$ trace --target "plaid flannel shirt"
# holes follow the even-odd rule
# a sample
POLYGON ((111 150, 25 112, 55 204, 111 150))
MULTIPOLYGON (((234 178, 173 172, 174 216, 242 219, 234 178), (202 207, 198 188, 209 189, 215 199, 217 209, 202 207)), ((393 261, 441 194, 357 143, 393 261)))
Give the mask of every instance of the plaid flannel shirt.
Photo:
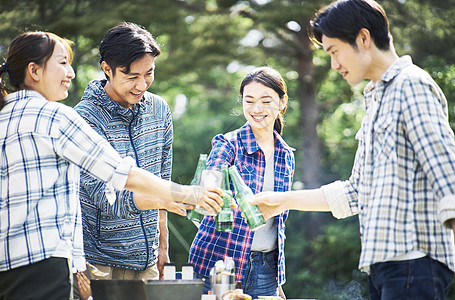
MULTIPOLYGON (((215 230, 216 224, 214 217, 205 217, 193 242, 190 251, 189 260, 194 266, 195 272, 208 277, 217 260, 224 260, 225 256, 233 257, 236 269, 236 280, 244 280, 254 232, 250 230, 239 209, 234 207, 234 222, 232 232, 219 232, 215 230)), ((207 161, 207 168, 219 170, 221 165, 235 165, 245 182, 252 190, 254 194, 259 193, 262 189, 266 163, 264 154, 255 139, 250 126, 246 124, 242 128, 224 135, 217 135, 212 142, 212 150, 207 161)), ((274 190, 281 192, 290 190, 294 172, 295 162, 292 148, 288 146, 278 133, 274 131, 275 139, 275 164, 274 173, 275 177, 274 190)), ((289 213, 287 212, 275 217, 275 221, 278 231, 278 284, 282 286, 285 282, 285 260, 284 253, 285 231, 285 221, 289 213)))
POLYGON ((441 90, 427 73, 413 64, 410 56, 404 56, 389 68, 377 83, 370 82, 364 90, 366 112, 362 125, 356 136, 359 142, 351 178, 343 183, 339 181, 322 187, 334 216, 338 218, 359 214, 362 248, 359 265, 360 269, 369 272, 369 266, 415 250, 423 252, 454 270, 454 242, 452 230, 445 225, 447 220, 455 217, 455 148, 454 135, 448 123, 447 101, 441 90), (375 111, 371 101, 378 101, 375 111), (371 117, 372 122, 366 121, 371 117))
POLYGON ((85 261, 83 253, 81 212, 78 194, 79 190, 79 177, 81 169, 102 180, 108 182, 109 186, 119 190, 123 189, 130 169, 134 162, 131 158, 122 159, 115 150, 86 123, 72 108, 56 102, 48 101, 38 92, 23 90, 6 96, 6 105, 0 112, 0 216, 0 271, 4 271, 38 262, 53 256, 73 259, 73 266, 78 270, 85 270, 85 261))

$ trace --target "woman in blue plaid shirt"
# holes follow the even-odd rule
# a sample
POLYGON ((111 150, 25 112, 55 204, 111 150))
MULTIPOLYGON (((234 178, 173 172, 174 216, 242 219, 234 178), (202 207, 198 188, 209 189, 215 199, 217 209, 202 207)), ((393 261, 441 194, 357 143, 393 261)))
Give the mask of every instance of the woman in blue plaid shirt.
POLYGON ((7 72, 12 93, 6 95, 6 87, 1 82, 0 89, 0 284, 0 299, 69 299, 71 291, 71 270, 80 271, 85 269, 82 239, 81 209, 78 196, 80 169, 107 183, 106 193, 110 199, 115 201, 115 190, 126 189, 159 197, 147 205, 151 208, 168 208, 172 211, 185 215, 185 210, 193 207, 181 202, 204 205, 210 210, 220 210, 218 203, 222 202, 219 189, 204 190, 201 197, 200 187, 181 186, 160 178, 134 166, 135 162, 131 157, 121 158, 105 139, 100 136, 71 108, 57 102, 67 97, 71 81, 76 76, 71 66, 72 54, 70 42, 51 33, 41 32, 23 33, 13 40, 9 48, 6 62, 0 68, 0 76, 7 72))
MULTIPOLYGON (((221 165, 235 165, 247 185, 256 193, 263 191, 288 191, 291 187, 294 170, 294 160, 293 149, 289 147, 281 137, 283 122, 282 118, 286 110, 288 100, 286 84, 280 74, 272 68, 265 67, 255 69, 247 75, 241 83, 240 92, 243 108, 243 112, 247 122, 244 126, 232 132, 218 135, 212 140, 212 148, 207 164, 208 169, 219 170, 221 165)), ((242 281, 243 290, 255 299, 259 296, 285 296, 281 287, 285 281, 284 249, 286 212, 268 220, 264 227, 251 231, 238 208, 234 208, 234 222, 232 232, 219 232, 215 230, 216 224, 214 217, 206 216, 201 224, 190 251, 189 261, 194 264, 195 271, 204 277, 208 277, 211 269, 218 260, 222 260, 226 257, 233 257, 236 269, 236 280, 242 281)), ((210 287, 207 279, 204 293, 207 293, 210 287)))

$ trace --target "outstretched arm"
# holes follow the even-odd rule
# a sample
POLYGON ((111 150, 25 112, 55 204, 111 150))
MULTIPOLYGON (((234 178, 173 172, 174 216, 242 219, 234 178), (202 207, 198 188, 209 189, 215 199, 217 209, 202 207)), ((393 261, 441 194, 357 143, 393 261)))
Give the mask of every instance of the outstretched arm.
POLYGON ((136 167, 132 167, 129 173, 125 188, 133 192, 151 195, 157 198, 165 199, 171 201, 193 205, 197 204, 213 213, 219 212, 221 210, 222 200, 220 195, 222 195, 222 190, 216 187, 212 188, 203 188, 199 186, 193 186, 181 185, 158 177, 149 172, 136 167))
POLYGON ((257 194, 249 202, 254 205, 258 205, 265 218, 267 219, 280 214, 287 210, 314 211, 326 212, 331 210, 326 199, 325 195, 321 189, 313 189, 311 190, 305 190, 282 192, 265 192, 257 194))

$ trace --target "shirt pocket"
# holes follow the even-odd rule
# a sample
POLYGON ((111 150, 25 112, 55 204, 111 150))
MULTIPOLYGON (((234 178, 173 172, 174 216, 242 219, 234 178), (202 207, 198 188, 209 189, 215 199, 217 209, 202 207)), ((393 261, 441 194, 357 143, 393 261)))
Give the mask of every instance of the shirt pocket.
POLYGON ((257 166, 254 165, 247 162, 237 165, 240 174, 244 181, 253 191, 254 192, 255 188, 256 187, 251 185, 256 182, 258 175, 259 170, 258 170, 257 166))
POLYGON ((387 114, 389 115, 379 116, 373 126, 374 130, 373 135, 374 155, 378 160, 388 158, 395 148, 396 140, 396 122, 397 116, 393 114, 387 114))

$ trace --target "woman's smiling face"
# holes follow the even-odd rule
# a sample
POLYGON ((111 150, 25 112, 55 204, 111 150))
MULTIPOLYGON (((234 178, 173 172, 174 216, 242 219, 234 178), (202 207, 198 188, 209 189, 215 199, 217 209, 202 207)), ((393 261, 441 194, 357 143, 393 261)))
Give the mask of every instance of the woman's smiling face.
POLYGON ((274 123, 280 111, 280 107, 282 106, 282 101, 279 97, 278 93, 272 89, 258 82, 252 81, 244 87, 242 99, 244 116, 252 128, 253 132, 268 131, 273 130, 274 123))
POLYGON ((61 42, 57 42, 52 55, 46 63, 44 67, 40 67, 40 79, 35 89, 43 95, 47 99, 51 101, 59 101, 68 97, 68 90, 70 87, 71 81, 75 76, 74 71, 69 61, 69 54, 65 47, 61 42))

